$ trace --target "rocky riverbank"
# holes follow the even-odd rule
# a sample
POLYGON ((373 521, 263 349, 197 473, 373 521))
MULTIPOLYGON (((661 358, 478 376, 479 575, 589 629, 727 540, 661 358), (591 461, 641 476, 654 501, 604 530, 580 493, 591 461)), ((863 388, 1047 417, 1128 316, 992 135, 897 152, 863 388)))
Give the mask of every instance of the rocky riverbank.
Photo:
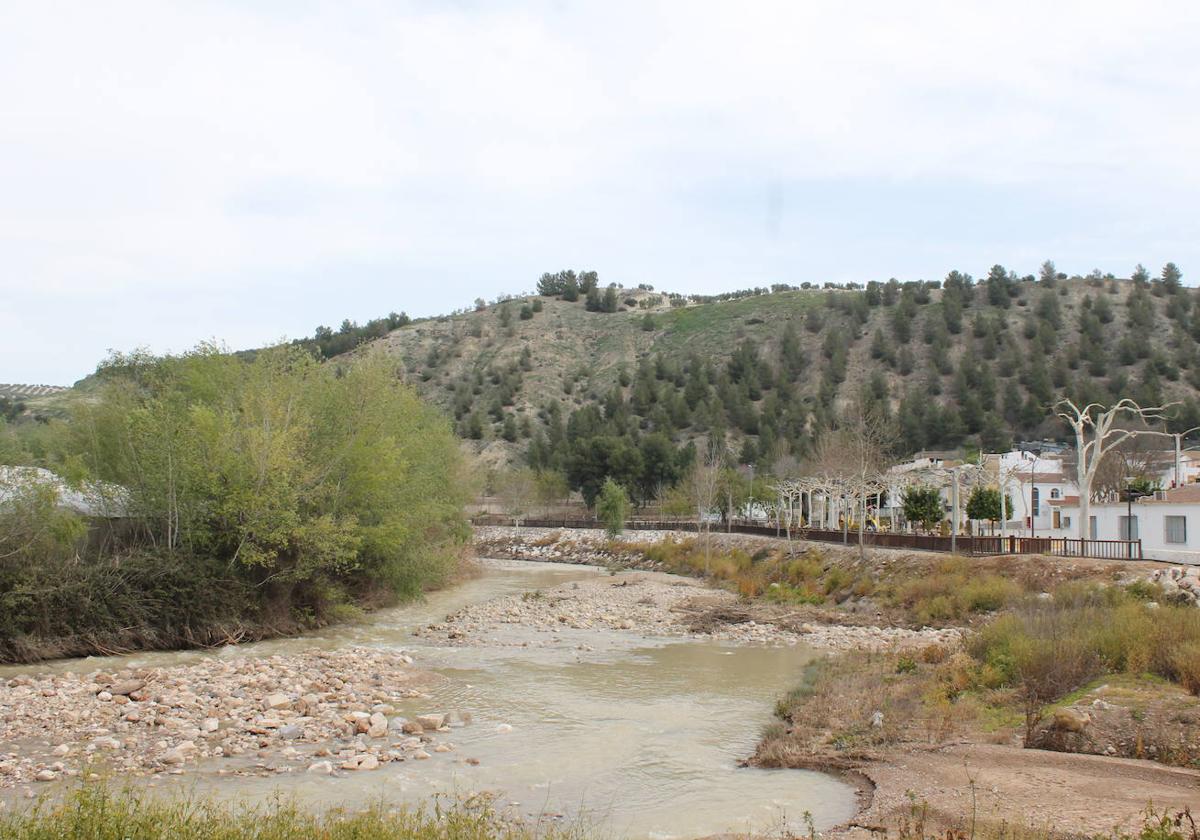
POLYGON ((957 628, 912 630, 907 628, 768 620, 742 605, 734 593, 709 587, 696 580, 652 572, 628 572, 619 575, 569 583, 544 591, 508 596, 465 608, 442 621, 419 631, 419 635, 452 645, 543 645, 560 643, 556 637, 566 631, 600 629, 626 631, 652 637, 699 636, 736 643, 786 645, 801 643, 828 650, 869 650, 921 648, 931 645, 956 645, 960 637, 957 628))
POLYGON ((0 685, 0 788, 13 788, 105 771, 141 777, 183 774, 203 762, 221 761, 217 774, 266 775, 302 772, 325 775, 374 769, 389 762, 426 759, 455 750, 449 739, 451 727, 469 723, 469 715, 436 710, 409 718, 397 715, 397 704, 411 705, 425 696, 421 689, 437 677, 416 668, 406 653, 358 648, 251 659, 215 656, 193 664, 171 667, 13 678, 0 685))

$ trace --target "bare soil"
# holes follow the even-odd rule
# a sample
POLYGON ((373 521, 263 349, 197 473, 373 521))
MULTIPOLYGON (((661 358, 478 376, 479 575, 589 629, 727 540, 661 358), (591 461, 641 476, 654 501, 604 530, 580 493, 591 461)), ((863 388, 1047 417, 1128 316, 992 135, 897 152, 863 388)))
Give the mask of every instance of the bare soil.
POLYGON ((927 823, 946 829, 969 831, 972 817, 980 824, 1024 825, 1058 834, 1096 834, 1139 826, 1148 802, 1161 809, 1200 808, 1200 771, 1163 766, 1149 761, 1032 750, 1005 745, 960 744, 931 748, 907 747, 856 768, 875 785, 871 801, 852 823, 836 833, 845 838, 878 837, 877 833, 911 815, 916 802, 927 808, 927 823))

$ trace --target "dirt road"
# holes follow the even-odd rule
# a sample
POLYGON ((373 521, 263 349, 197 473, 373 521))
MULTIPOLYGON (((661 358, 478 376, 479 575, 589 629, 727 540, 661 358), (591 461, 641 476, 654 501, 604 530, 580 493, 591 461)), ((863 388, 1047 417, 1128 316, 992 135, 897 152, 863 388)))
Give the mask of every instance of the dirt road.
POLYGON ((931 824, 968 829, 973 809, 979 822, 1016 823, 1080 834, 1107 833, 1116 828, 1130 828, 1140 824, 1140 815, 1148 803, 1175 811, 1189 805, 1194 812, 1200 811, 1200 771, 1168 767, 1147 761, 1021 749, 997 745, 962 744, 936 749, 899 752, 862 770, 877 785, 871 802, 842 835, 847 838, 869 838, 872 826, 895 826, 898 816, 910 814, 915 803, 926 803, 931 824), (972 780, 975 802, 972 808, 972 780))

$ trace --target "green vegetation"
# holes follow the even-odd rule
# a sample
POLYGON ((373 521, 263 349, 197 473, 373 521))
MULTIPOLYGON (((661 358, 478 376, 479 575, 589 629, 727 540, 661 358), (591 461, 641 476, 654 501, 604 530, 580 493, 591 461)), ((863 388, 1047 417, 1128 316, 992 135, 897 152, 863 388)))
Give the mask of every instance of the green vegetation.
POLYGON ((505 820, 485 797, 462 804, 424 808, 392 808, 382 804, 358 813, 335 809, 316 815, 292 803, 275 800, 264 806, 230 805, 206 798, 171 798, 150 795, 130 789, 115 791, 101 783, 78 787, 61 803, 42 801, 27 811, 12 813, 0 812, 0 836, 14 840, 159 840, 297 840, 480 840, 561 840, 583 836, 575 827, 560 827, 547 823, 528 825, 505 820))
MULTIPOLYGON (((972 520, 995 522, 1000 520, 1002 516, 1002 509, 999 489, 995 487, 975 487, 968 498, 966 509, 967 515, 972 520)), ((1009 513, 1013 510, 1011 497, 1005 493, 1003 513, 1009 513)))
POLYGON ((610 478, 605 481, 597 500, 596 507, 598 516, 610 537, 614 537, 622 533, 629 511, 630 505, 628 497, 622 486, 610 478))
POLYGON ((928 529, 942 520, 945 513, 939 490, 935 487, 923 485, 914 485, 904 488, 901 500, 903 512, 906 519, 911 522, 920 523, 922 527, 928 529))
POLYGON ((1200 612, 1193 607, 1159 603, 1153 608, 1136 594, 1118 588, 1081 584, 1060 586, 1051 599, 1032 600, 989 624, 972 640, 968 650, 979 664, 976 680, 987 688, 1012 688, 1020 699, 1025 717, 1027 742, 1045 706, 1105 673, 1151 674, 1175 683, 1200 696, 1200 612))
MULTIPOLYGON (((1021 731, 1027 745, 1033 743, 1047 714, 1061 704, 1070 704, 1103 681, 1108 700, 1135 699, 1128 713, 1138 721, 1138 702, 1165 710, 1167 725, 1193 725, 1176 744, 1165 735, 1156 754, 1160 761, 1191 767, 1195 761, 1193 704, 1179 702, 1180 688, 1200 697, 1200 613, 1194 607, 1170 604, 1158 591, 1156 601, 1146 601, 1142 592, 1086 581, 1062 582, 1048 597, 1023 592, 1008 580, 986 573, 964 576, 965 566, 956 565, 893 582, 892 593, 898 600, 930 604, 954 595, 957 587, 969 588, 971 595, 963 596, 962 609, 992 607, 1001 611, 968 635, 964 651, 933 645, 912 653, 850 653, 826 660, 806 673, 802 684, 777 703, 777 715, 789 724, 787 731, 771 728, 760 748, 759 760, 769 765, 794 765, 802 756, 829 751, 841 755, 904 742, 941 742, 958 735, 1021 731), (883 712, 883 726, 874 726, 869 716, 874 708, 883 712)), ((1141 758, 1142 739, 1131 739, 1130 754, 1141 758)))
MULTIPOLYGON (((622 450, 639 450, 642 437, 661 434, 678 450, 708 437, 722 439, 762 476, 782 458, 812 456, 822 432, 836 426, 835 407, 853 398, 899 431, 898 456, 925 448, 1003 449, 1016 439, 1062 435, 1048 407, 1060 393, 1083 403, 1130 396, 1145 404, 1180 399, 1169 426, 1180 431, 1200 423, 1200 308, 1196 292, 1178 284, 1177 269, 1165 268, 1160 279, 1123 280, 1103 275, 1068 277, 1050 266, 1036 276, 1020 276, 994 265, 980 281, 954 270, 942 280, 748 289, 719 296, 674 296, 645 289, 615 290, 592 272, 563 271, 542 276, 537 288, 546 310, 530 323, 497 330, 493 311, 469 312, 418 328, 399 328, 388 339, 424 393, 453 412, 461 435, 480 442, 501 441, 508 461, 525 461, 537 470, 568 470, 559 454, 595 434, 596 415, 606 428, 603 436, 622 440, 622 450)), ((646 495, 632 475, 609 472, 587 483, 590 496, 610 474, 640 502, 646 495)), ((620 457, 613 469, 629 471, 620 457)))
POLYGON ((246 360, 203 347, 179 358, 115 357, 101 369, 95 399, 75 405, 69 421, 17 425, 5 430, 2 448, 19 463, 49 467, 84 490, 105 487, 110 516, 86 522, 59 507, 47 489, 33 486, 0 514, 0 659, 216 643, 297 629, 342 616, 348 607, 413 596, 451 574, 458 545, 468 537, 461 509, 466 495, 456 443, 446 422, 397 379, 393 363, 378 353, 343 367, 320 363, 300 347, 274 347, 246 360))

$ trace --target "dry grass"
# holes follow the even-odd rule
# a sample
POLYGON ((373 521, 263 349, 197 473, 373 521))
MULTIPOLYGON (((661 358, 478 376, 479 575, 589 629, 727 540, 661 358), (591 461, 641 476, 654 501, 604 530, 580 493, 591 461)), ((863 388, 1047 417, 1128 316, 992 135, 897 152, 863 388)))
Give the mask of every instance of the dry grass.
POLYGON ((557 840, 583 837, 583 832, 576 826, 561 827, 554 824, 532 824, 509 820, 493 808, 489 798, 475 798, 443 806, 436 801, 427 808, 389 808, 384 803, 358 813, 337 809, 315 814, 288 802, 274 801, 264 806, 232 805, 205 798, 169 798, 149 795, 132 789, 116 791, 102 783, 78 787, 61 802, 39 801, 27 810, 6 814, 0 811, 0 837, 10 840, 271 840, 557 840))
POLYGON ((855 652, 813 662, 806 670, 803 682, 778 701, 775 710, 782 723, 769 726, 754 760, 762 766, 803 766, 818 758, 835 761, 869 756, 873 751, 903 743, 941 743, 972 724, 977 714, 976 702, 961 691, 962 654, 954 655, 936 645, 914 657, 904 654, 855 652))
POLYGON ((614 551, 630 554, 670 572, 704 578, 728 587, 747 599, 760 598, 776 603, 835 607, 867 598, 895 619, 917 625, 946 626, 968 622, 971 618, 1004 609, 1041 585, 1038 575, 1021 576, 1017 568, 1007 568, 995 561, 980 561, 957 557, 922 557, 884 566, 869 559, 862 561, 848 553, 812 547, 793 554, 783 545, 763 546, 756 550, 718 546, 706 553, 703 537, 678 540, 670 538, 654 543, 626 543, 612 546, 614 551))

